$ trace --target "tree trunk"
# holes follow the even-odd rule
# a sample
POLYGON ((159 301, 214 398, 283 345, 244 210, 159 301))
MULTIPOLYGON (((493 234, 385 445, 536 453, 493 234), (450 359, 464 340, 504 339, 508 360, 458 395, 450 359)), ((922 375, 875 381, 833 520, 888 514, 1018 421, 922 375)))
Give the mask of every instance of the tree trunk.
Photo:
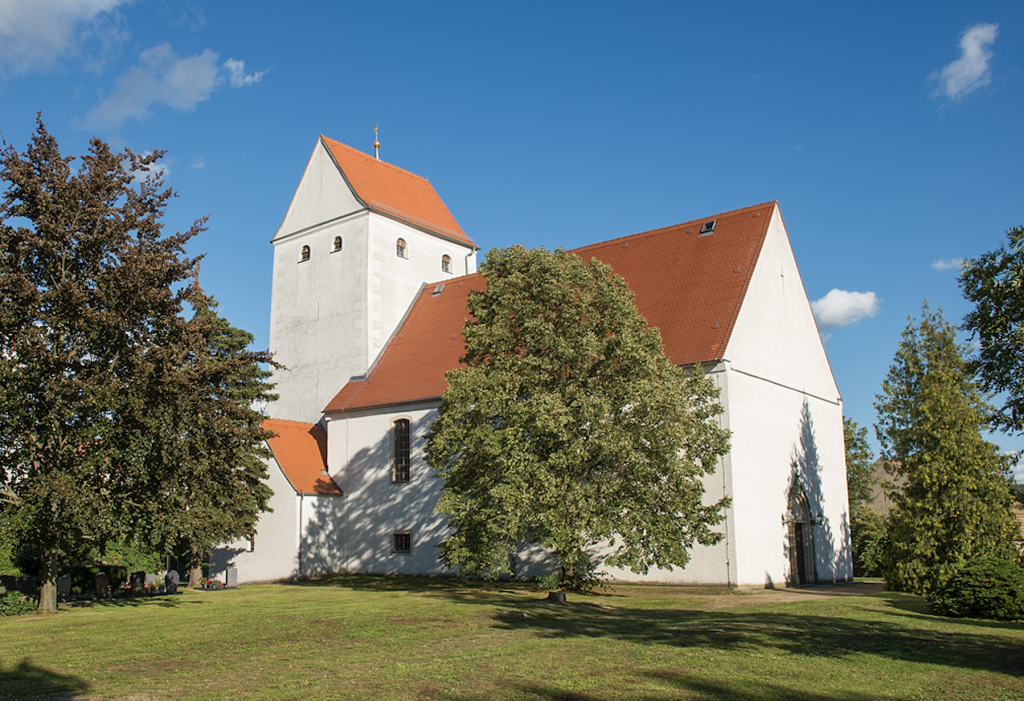
POLYGON ((57 612, 57 579, 58 575, 57 558, 55 553, 45 553, 42 558, 41 586, 39 598, 38 613, 51 614, 57 612))
POLYGON ((198 589, 202 587, 202 581, 203 577, 202 568, 202 553, 193 547, 190 551, 189 574, 189 589, 198 589))

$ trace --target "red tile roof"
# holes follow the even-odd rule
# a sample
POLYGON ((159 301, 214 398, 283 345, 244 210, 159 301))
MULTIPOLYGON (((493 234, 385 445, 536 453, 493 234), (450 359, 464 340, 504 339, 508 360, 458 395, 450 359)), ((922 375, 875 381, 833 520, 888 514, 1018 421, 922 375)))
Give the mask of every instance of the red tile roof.
POLYGON ((313 495, 342 495, 341 491, 327 473, 327 455, 326 434, 320 425, 269 418, 264 421, 263 427, 277 434, 268 441, 276 459, 289 482, 298 494, 313 495))
POLYGON ((468 299, 469 291, 486 289, 486 280, 480 273, 423 287, 401 327, 384 350, 366 380, 348 382, 326 408, 325 412, 368 407, 399 402, 440 397, 446 388, 445 373, 458 366, 465 349, 462 330, 469 316, 468 299), (438 287, 443 288, 435 295, 438 287))
POLYGON ((770 202, 572 250, 587 261, 595 258, 611 266, 615 272, 623 277, 636 296, 636 306, 650 326, 660 328, 665 352, 675 365, 683 365, 722 359, 772 216, 777 204, 770 202), (702 224, 715 220, 713 233, 700 236, 702 224))
MULTIPOLYGON (((636 305, 650 326, 660 328, 666 354, 677 365, 722 360, 771 218, 778 204, 771 202, 572 250, 586 260, 597 258, 622 275, 635 294, 636 305), (702 224, 715 220, 713 233, 701 236, 702 224)), ((450 281, 435 295, 436 284, 422 290, 406 319, 365 380, 349 382, 324 410, 328 412, 351 410, 440 397, 446 387, 444 372, 459 366, 465 343, 460 331, 469 315, 467 304, 469 291, 487 285, 484 276, 476 274, 450 281)))
POLYGON ((403 169, 377 159, 346 145, 321 135, 323 142, 358 198, 369 208, 395 217, 454 240, 475 246, 464 232, 428 180, 403 169))

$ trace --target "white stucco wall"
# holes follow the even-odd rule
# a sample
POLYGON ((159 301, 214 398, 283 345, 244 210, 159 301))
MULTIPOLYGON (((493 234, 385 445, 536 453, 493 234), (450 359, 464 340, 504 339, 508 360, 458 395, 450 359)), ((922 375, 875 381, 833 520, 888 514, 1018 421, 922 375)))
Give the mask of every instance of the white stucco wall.
POLYGON ((234 565, 238 571, 239 582, 275 581, 293 576, 296 569, 296 556, 295 537, 297 521, 297 502, 295 492, 276 461, 272 457, 268 461, 268 485, 274 492, 268 504, 273 511, 264 512, 258 522, 253 551, 249 552, 250 543, 246 538, 214 548, 211 561, 211 576, 220 576, 228 565, 234 565))
POLYGON ((737 582, 740 586, 784 586, 791 578, 787 529, 783 521, 793 478, 798 478, 805 489, 812 511, 822 511, 823 523, 813 526, 818 581, 846 580, 853 575, 850 551, 841 402, 780 215, 776 210, 726 352, 726 376, 730 427, 734 434, 731 457, 734 509, 737 582))
MULTIPOLYGON (((407 313, 416 296, 424 284, 444 282, 454 277, 476 271, 476 253, 471 247, 416 230, 399 221, 372 212, 369 217, 368 308, 368 350, 367 367, 376 358, 407 313), (404 259, 396 255, 396 243, 399 238, 405 239, 407 245, 404 259), (452 272, 443 272, 441 267, 444 254, 452 258, 452 272)), ((339 384, 334 391, 339 391, 344 384, 339 384)))
MULTIPOLYGON (((453 573, 438 561, 439 546, 448 535, 447 518, 434 511, 444 485, 425 462, 423 453, 428 425, 437 415, 437 401, 380 411, 351 414, 328 423, 328 448, 329 472, 348 497, 347 548, 345 563, 346 571, 372 573, 445 574, 453 573), (410 484, 392 484, 391 479, 392 424, 401 417, 410 420, 412 469, 410 484), (390 552, 391 532, 407 530, 413 533, 413 555, 397 555, 390 552)), ((618 568, 604 568, 611 580, 686 584, 735 585, 735 573, 730 571, 730 553, 734 546, 730 536, 714 546, 695 546, 687 568, 656 569, 643 576, 618 568)), ((517 576, 534 576, 549 571, 550 563, 542 551, 531 548, 520 553, 517 564, 517 576)), ((704 477, 705 503, 714 503, 726 493, 725 460, 713 474, 704 477)), ((731 535, 731 527, 727 521, 717 529, 731 535)), ((726 514, 731 519, 731 507, 726 514)))
POLYGON ((476 271, 476 255, 472 247, 424 231, 364 208, 353 195, 327 150, 318 142, 282 224, 274 238, 274 270, 271 310, 270 349, 285 368, 273 373, 279 400, 268 409, 275 418, 312 422, 319 421, 323 409, 347 381, 365 373, 397 327, 423 284, 476 271), (398 237, 407 240, 407 258, 395 255, 398 237), (441 257, 446 254, 452 258, 452 274, 441 271, 441 257), (310 260, 301 261, 302 247, 309 246, 310 260), (334 251, 334 238, 342 237, 342 251, 334 251))
POLYGON ((210 571, 212 577, 222 577, 227 565, 236 566, 239 583, 275 581, 344 571, 343 553, 345 538, 345 497, 336 495, 298 495, 276 461, 272 457, 268 463, 268 484, 274 492, 269 504, 272 510, 262 514, 259 520, 252 550, 247 538, 213 548, 210 571))
POLYGON ((444 574, 449 571, 438 560, 438 547, 447 535, 446 518, 434 512, 443 484, 425 462, 423 452, 428 424, 436 415, 437 402, 400 407, 388 412, 355 414, 327 423, 329 472, 348 498, 346 568, 353 572, 385 574, 444 574), (410 421, 411 470, 409 483, 392 483, 392 424, 401 417, 410 421), (412 554, 391 553, 391 533, 406 531, 412 534, 412 554))

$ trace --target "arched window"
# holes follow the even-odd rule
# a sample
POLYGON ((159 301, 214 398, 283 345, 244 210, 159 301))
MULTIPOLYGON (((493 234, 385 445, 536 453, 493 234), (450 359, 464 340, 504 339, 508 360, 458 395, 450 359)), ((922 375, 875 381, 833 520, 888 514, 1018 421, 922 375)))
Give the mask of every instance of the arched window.
POLYGON ((410 423, 408 419, 397 419, 393 425, 393 483, 408 483, 410 479, 410 423))
POLYGON ((403 238, 399 238, 396 243, 396 251, 397 257, 403 258, 407 258, 407 247, 406 242, 403 238))
POLYGON ((441 261, 441 268, 443 272, 450 273, 452 272, 452 261, 449 255, 443 255, 441 261))
POLYGON ((343 244, 342 238, 339 236, 335 236, 333 243, 333 251, 337 252, 342 250, 343 244))
POLYGON ((310 248, 308 245, 302 247, 301 251, 301 255, 300 262, 305 262, 310 260, 310 248))

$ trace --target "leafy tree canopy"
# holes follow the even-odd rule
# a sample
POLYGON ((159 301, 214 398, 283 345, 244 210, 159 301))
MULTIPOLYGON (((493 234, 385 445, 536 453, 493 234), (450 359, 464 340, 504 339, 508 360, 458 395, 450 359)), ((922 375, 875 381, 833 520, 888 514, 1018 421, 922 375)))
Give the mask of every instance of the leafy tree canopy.
POLYGON ((848 417, 844 417, 844 434, 850 514, 851 544, 855 576, 876 576, 881 574, 881 549, 884 537, 884 525, 881 517, 871 509, 869 503, 876 480, 873 476, 874 456, 867 440, 867 429, 848 417))
POLYGON ((578 590, 593 586, 601 545, 615 544, 605 563, 645 573, 650 567, 685 566, 693 543, 713 544, 723 537, 711 529, 721 521, 724 501, 704 506, 700 476, 713 471, 728 448, 728 433, 718 426, 718 391, 699 369, 676 368, 663 353, 659 331, 646 326, 623 279, 595 259, 588 263, 567 252, 518 247, 490 250, 481 271, 487 279, 487 290, 470 294, 471 320, 465 325, 466 367, 448 373, 448 387, 427 441, 427 459, 446 483, 437 510, 448 515, 454 532, 442 547, 441 558, 447 565, 490 576, 510 571, 510 562, 525 543, 551 550, 559 561, 551 588, 578 590))
MULTIPOLYGON (((117 155, 96 138, 76 171, 40 120, 24 155, 7 144, 0 154, 0 175, 5 187, 0 204, 0 447, 0 521, 6 537, 36 549, 44 570, 40 611, 54 611, 57 561, 80 557, 111 542, 145 542, 188 502, 200 505, 198 491, 186 491, 178 471, 195 463, 182 463, 182 437, 204 444, 202 451, 211 462, 226 457, 218 441, 231 442, 220 431, 256 418, 239 414, 245 395, 236 396, 234 407, 218 398, 235 391, 230 379, 222 382, 209 367, 216 346, 229 347, 212 333, 202 338, 204 302, 195 280, 198 262, 185 256, 184 244, 204 227, 201 219, 185 232, 165 236, 161 217, 172 194, 153 167, 163 153, 141 156, 127 150, 117 155), (187 303, 197 305, 195 318, 188 322, 184 314, 187 303), (174 411, 182 418, 165 420, 174 411)), ((264 503, 256 489, 253 504, 264 503)))
POLYGON ((978 385, 973 381, 965 349, 957 344, 955 328, 925 304, 919 324, 912 320, 904 332, 896 355, 875 405, 878 412, 877 435, 889 472, 906 477, 906 483, 894 493, 883 562, 887 585, 898 590, 927 593, 957 566, 971 558, 983 555, 1008 556, 1016 524, 1010 515, 1009 460, 980 435, 992 411, 978 385))
POLYGON ((1005 399, 999 411, 993 415, 993 423, 996 427, 1015 432, 1024 431, 1024 227, 1016 227, 1006 232, 1007 241, 997 249, 965 262, 960 272, 959 283, 966 299, 974 304, 974 308, 965 318, 963 324, 965 329, 977 335, 980 349, 972 364, 979 374, 982 390, 991 393, 1004 393, 1005 399))
POLYGON ((218 543, 254 534, 260 513, 267 510, 272 493, 264 481, 268 474, 263 458, 271 456, 264 443, 272 434, 263 428, 264 415, 256 408, 277 398, 271 392, 268 366, 275 365, 269 353, 247 350, 254 336, 233 326, 217 313, 217 302, 198 290, 191 301, 194 313, 166 351, 171 352, 174 371, 164 389, 167 398, 146 418, 155 441, 158 467, 151 472, 153 492, 167 496, 148 505, 154 512, 150 520, 159 525, 149 532, 150 543, 162 551, 190 550, 190 586, 195 586, 201 575, 202 555, 218 543))
POLYGON ((873 483, 872 472, 874 457, 867 439, 867 428, 859 426, 856 421, 848 417, 843 418, 848 490, 849 499, 852 504, 856 502, 862 504, 870 501, 873 483))

